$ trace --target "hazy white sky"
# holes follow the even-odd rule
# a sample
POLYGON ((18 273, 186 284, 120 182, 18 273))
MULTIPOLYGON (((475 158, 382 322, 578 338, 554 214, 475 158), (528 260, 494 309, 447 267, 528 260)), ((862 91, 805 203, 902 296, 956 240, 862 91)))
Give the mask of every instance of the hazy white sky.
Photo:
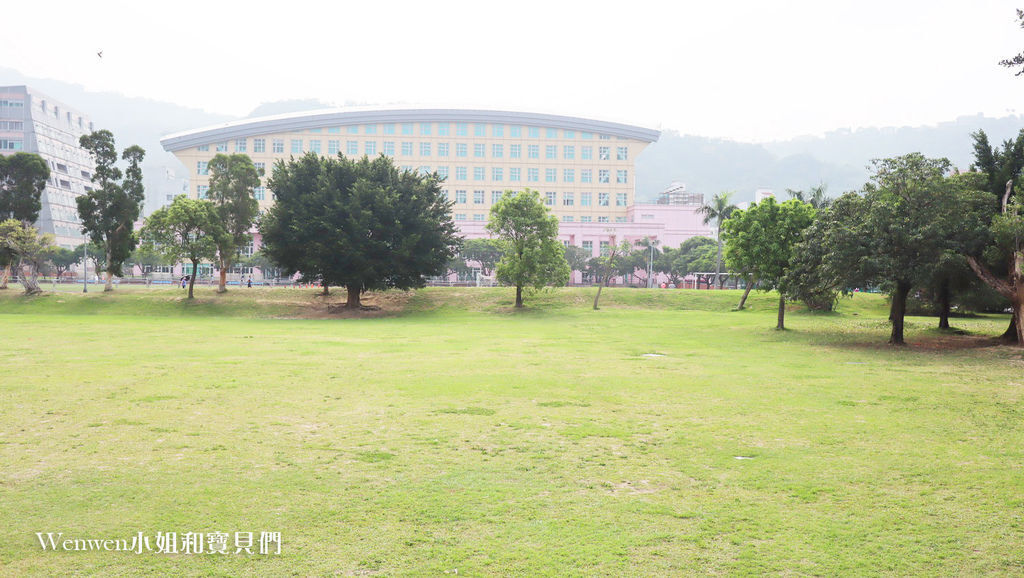
POLYGON ((1015 3, 1005 0, 867 0, 839 2, 824 0, 657 0, 605 1, 515 0, 505 3, 435 0, 332 1, 166 2, 62 1, 9 3, 0 11, 7 25, 0 35, 0 63, 25 74, 76 83, 96 91, 114 91, 242 117, 263 101, 313 97, 330 103, 407 104, 501 108, 584 116, 694 134, 752 141, 773 140, 845 127, 931 124, 970 113, 994 116, 1024 113, 1024 80, 996 63, 1024 49, 1024 31, 1016 25, 1015 3))

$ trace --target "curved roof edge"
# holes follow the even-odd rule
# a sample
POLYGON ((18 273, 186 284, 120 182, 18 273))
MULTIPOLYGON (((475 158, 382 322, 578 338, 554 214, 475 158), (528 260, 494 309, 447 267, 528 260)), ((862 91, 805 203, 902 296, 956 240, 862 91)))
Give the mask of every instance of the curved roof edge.
POLYGON ((205 144, 267 134, 343 125, 360 124, 415 122, 485 122, 550 127, 598 133, 650 142, 658 140, 661 131, 626 124, 550 114, 472 109, 403 108, 399 109, 335 109, 304 112, 239 120, 208 127, 175 133, 162 138, 160 142, 166 151, 173 152, 205 144))

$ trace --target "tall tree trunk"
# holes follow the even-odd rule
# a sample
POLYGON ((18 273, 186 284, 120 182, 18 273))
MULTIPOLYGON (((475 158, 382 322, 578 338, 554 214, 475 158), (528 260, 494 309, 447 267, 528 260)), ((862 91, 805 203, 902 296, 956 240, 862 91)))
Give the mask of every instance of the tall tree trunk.
POLYGON ((1018 345, 1024 345, 1024 251, 1018 250, 1014 252, 1014 258, 1012 272, 1014 294, 1011 300, 1013 312, 1013 317, 1016 324, 1016 339, 1018 345))
POLYGON ((35 295, 43 292, 38 283, 38 271, 35 266, 30 263, 28 266, 29 272, 27 275, 25 272, 25 267, 24 263, 19 263, 18 269, 20 281, 24 289, 25 295, 35 295))
POLYGON ((976 257, 968 256, 967 261, 970 267, 980 279, 1010 301, 1013 312, 1009 326, 1000 338, 1004 343, 1024 346, 1024 342, 1021 338, 1021 320, 1024 315, 1024 302, 1021 298, 1022 290, 1024 286, 1024 252, 1017 251, 1014 255, 1013 260, 1010 264, 1009 280, 997 277, 980 261, 976 257))
POLYGON ((360 283, 359 285, 353 284, 346 285, 347 296, 346 307, 349 308, 361 308, 360 294, 362 287, 360 283))
POLYGON ((738 310, 743 310, 748 296, 756 282, 756 276, 752 275, 748 275, 746 281, 746 286, 745 290, 737 307, 738 310))
POLYGON ((523 308, 522 292, 522 288, 521 284, 516 286, 516 291, 515 308, 523 308))
POLYGON ((911 286, 909 282, 903 281, 899 281, 895 292, 893 296, 892 315, 892 330, 889 344, 894 345, 905 345, 904 336, 904 321, 906 309, 906 302, 911 286))
POLYGON ((785 310, 785 297, 780 293, 778 310, 777 323, 776 330, 784 330, 785 328, 784 324, 785 310))
POLYGON ((106 255, 106 261, 108 268, 106 272, 107 273, 106 282, 104 289, 104 293, 105 292, 113 291, 113 274, 111 270, 111 266, 112 262, 111 257, 111 252, 107 250, 106 255))
POLYGON ((219 293, 223 293, 227 292, 226 281, 227 273, 230 263, 221 257, 218 264, 219 268, 219 285, 217 291, 219 293))
POLYGON ((598 310, 598 304, 602 289, 604 284, 599 282, 598 286, 598 290, 595 296, 593 307, 594 310, 598 310))
POLYGON ((193 293, 193 289, 197 274, 198 264, 198 260, 193 260, 192 262, 193 264, 192 271, 189 282, 187 299, 193 299, 194 295, 193 293))
POLYGON ((10 275, 11 268, 10 265, 4 267, 2 274, 0 274, 0 290, 6 290, 8 287, 8 282, 10 275))
POLYGON ((950 329, 949 319, 951 308, 951 292, 949 279, 945 279, 941 283, 939 290, 939 329, 950 329))
POLYGON ((1015 306, 1012 311, 1013 311, 1009 325, 1002 335, 998 339, 1002 342, 1008 344, 1015 344, 1019 343, 1017 339, 1017 323, 1016 319, 1018 311, 1021 307, 1015 306))

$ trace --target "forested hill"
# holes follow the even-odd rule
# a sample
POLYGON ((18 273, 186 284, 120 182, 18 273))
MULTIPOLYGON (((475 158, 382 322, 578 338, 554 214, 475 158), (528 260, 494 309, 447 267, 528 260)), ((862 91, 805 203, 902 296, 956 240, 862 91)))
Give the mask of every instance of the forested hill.
POLYGON ((769 143, 754 144, 680 134, 674 131, 664 131, 659 141, 648 147, 637 159, 638 199, 652 200, 673 181, 685 182, 689 191, 705 193, 705 199, 717 192, 728 190, 737 191, 736 200, 751 200, 754 189, 769 188, 781 194, 786 188, 803 189, 825 182, 831 195, 860 188, 868 179, 870 159, 920 152, 928 156, 949 158, 958 169, 967 170, 973 160, 971 133, 983 128, 993 145, 1014 137, 1024 126, 1024 116, 993 118, 976 115, 962 117, 935 126, 870 128, 854 130, 844 129, 832 131, 820 137, 804 137, 769 143))

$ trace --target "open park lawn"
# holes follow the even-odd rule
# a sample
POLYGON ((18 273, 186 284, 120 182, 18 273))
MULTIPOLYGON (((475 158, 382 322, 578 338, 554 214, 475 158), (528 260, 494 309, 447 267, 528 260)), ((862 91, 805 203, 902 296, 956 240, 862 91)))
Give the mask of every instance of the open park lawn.
POLYGON ((369 296, 382 310, 355 314, 325 306, 313 289, 233 289, 225 297, 201 287, 195 303, 184 303, 182 290, 119 288, 114 294, 59 292, 26 299, 14 285, 0 302, 0 575, 445 575, 668 575, 691 574, 933 575, 1024 574, 1024 364, 1021 351, 986 339, 1005 330, 1006 315, 952 320, 961 333, 939 333, 934 318, 908 317, 907 348, 889 348, 886 302, 876 294, 841 300, 838 314, 814 315, 793 307, 784 332, 774 331, 776 296, 752 295, 751 310, 735 312, 736 292, 608 289, 599 311, 590 310, 594 289, 565 289, 527 297, 527 311, 512 312, 513 289, 438 289, 369 296), (36 532, 63 533, 63 539, 127 540, 143 533, 155 551, 157 532, 192 533, 227 533, 228 554, 86 551, 43 550, 36 532), (239 532, 281 532, 281 554, 235 553, 239 532))

